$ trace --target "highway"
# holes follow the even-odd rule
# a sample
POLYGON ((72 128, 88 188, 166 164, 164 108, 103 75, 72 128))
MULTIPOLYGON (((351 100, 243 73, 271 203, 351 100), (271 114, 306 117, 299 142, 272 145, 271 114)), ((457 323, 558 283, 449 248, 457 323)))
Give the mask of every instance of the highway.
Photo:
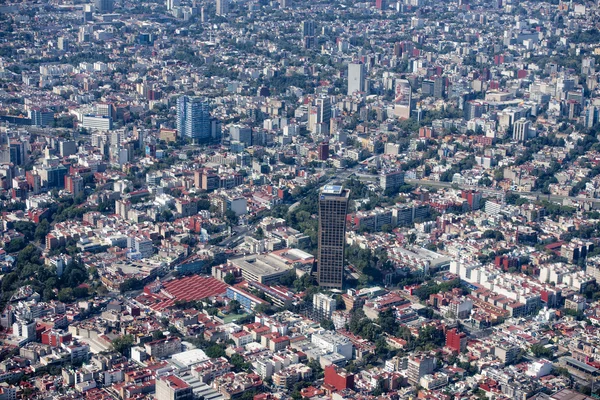
MULTIPOLYGON (((488 194, 499 196, 510 194, 515 194, 525 196, 532 196, 542 200, 545 200, 562 203, 565 198, 576 202, 587 202, 600 203, 600 198, 595 198, 572 196, 550 195, 544 194, 540 192, 507 191, 482 187, 467 185, 457 185, 461 189, 475 189, 488 194)), ((448 182, 433 181, 429 180, 409 179, 405 179, 405 182, 416 185, 433 187, 438 188, 451 188, 453 184, 448 182)))

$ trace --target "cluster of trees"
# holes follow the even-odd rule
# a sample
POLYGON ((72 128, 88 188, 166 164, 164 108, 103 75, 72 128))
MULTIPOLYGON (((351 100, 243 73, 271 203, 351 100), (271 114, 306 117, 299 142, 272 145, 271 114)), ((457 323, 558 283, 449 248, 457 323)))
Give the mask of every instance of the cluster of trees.
POLYGON ((2 293, 0 296, 0 301, 2 308, 13 292, 19 288, 30 284, 34 290, 42 295, 43 300, 47 301, 58 298, 59 300, 67 302, 79 298, 83 298, 89 295, 87 288, 79 287, 88 277, 88 273, 82 263, 76 260, 64 270, 60 278, 56 276, 56 272, 52 270, 44 265, 40 250, 34 244, 29 244, 18 253, 17 257, 15 270, 4 277, 1 285, 2 293))
POLYGON ((364 249, 356 245, 347 246, 345 250, 345 257, 350 264, 354 266, 357 270, 361 272, 361 276, 359 279, 359 284, 363 285, 367 285, 375 283, 379 283, 383 280, 383 275, 382 271, 390 270, 392 268, 392 264, 388 259, 387 251, 383 248, 378 248, 374 251, 369 248, 368 249, 364 249))
POLYGON ((445 182, 451 182, 455 173, 459 173, 463 171, 472 169, 476 165, 475 156, 470 154, 469 156, 460 161, 456 164, 451 167, 451 168, 440 175, 440 181, 445 182))
POLYGON ((367 318, 361 308, 352 312, 351 319, 347 329, 354 334, 358 335, 375 343, 377 356, 386 358, 390 355, 390 351, 385 341, 384 334, 387 334, 407 340, 407 351, 420 350, 429 350, 437 348, 444 345, 445 341, 445 336, 443 331, 433 326, 428 325, 420 327, 418 337, 413 336, 409 329, 405 326, 398 323, 391 309, 380 312, 379 318, 374 321, 367 318))
MULTIPOLYGON (((461 284, 460 279, 455 279, 450 281, 449 281, 438 284, 432 283, 425 284, 421 286, 414 291, 414 295, 418 297, 422 301, 428 299, 430 295, 440 293, 446 292, 450 291, 455 288, 462 288, 461 284)), ((465 291, 464 287, 462 291, 465 291)))
POLYGON ((482 236, 483 238, 494 239, 497 241, 499 241, 504 240, 504 236, 500 231, 494 230, 486 230, 483 234, 482 236))
POLYGON ((124 293, 129 291, 138 290, 142 289, 144 286, 144 282, 136 278, 129 278, 122 283, 120 284, 119 289, 121 293, 124 293))

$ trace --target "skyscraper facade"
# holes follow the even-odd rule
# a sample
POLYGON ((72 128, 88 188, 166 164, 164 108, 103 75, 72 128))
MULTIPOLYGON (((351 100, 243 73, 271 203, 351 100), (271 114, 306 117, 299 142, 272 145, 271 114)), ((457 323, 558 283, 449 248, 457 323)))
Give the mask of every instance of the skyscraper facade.
POLYGON ((397 79, 395 83, 395 101, 394 99, 395 107, 395 114, 401 119, 408 119, 411 117, 412 105, 412 90, 409 81, 405 79, 397 79))
POLYGON ((98 12, 105 13, 112 13, 114 10, 114 0, 95 0, 95 7, 98 12))
POLYGON ((348 66, 348 95, 352 95, 356 92, 363 92, 365 87, 365 75, 364 64, 360 63, 350 63, 348 66))
POLYGON ((330 288, 342 288, 343 284, 346 218, 348 207, 350 191, 336 185, 327 185, 321 190, 319 201, 318 263, 317 272, 317 279, 320 286, 330 288))
POLYGON ((197 142, 207 142, 211 140, 211 130, 210 107, 206 101, 198 97, 180 96, 177 101, 177 128, 180 136, 189 138, 197 142))
POLYGON ((219 16, 225 16, 228 14, 229 10, 229 0, 217 0, 216 5, 216 14, 219 16))
POLYGON ((306 20, 301 23, 302 36, 304 37, 309 36, 315 36, 315 24, 313 20, 306 20))

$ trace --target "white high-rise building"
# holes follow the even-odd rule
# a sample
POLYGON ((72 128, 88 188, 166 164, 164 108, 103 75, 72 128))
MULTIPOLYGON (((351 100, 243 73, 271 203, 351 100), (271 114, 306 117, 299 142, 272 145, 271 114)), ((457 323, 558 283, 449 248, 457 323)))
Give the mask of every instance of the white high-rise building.
POLYGON ((526 118, 522 118, 517 121, 515 121, 513 131, 513 140, 520 141, 518 142, 523 142, 527 140, 529 136, 529 133, 531 125, 531 121, 524 119, 526 118))
POLYGON ((325 318, 331 318, 332 313, 336 310, 337 303, 335 298, 326 294, 322 293, 317 293, 313 295, 313 309, 321 314, 325 318))
POLYGON ((350 63, 348 66, 348 95, 351 95, 357 92, 363 92, 365 88, 365 73, 364 64, 360 63, 350 63))

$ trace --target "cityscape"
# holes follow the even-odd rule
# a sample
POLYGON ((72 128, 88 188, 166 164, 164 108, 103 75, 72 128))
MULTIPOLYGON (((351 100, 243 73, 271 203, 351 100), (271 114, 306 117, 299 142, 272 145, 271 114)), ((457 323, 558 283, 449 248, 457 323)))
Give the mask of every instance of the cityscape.
POLYGON ((87 400, 147 399, 166 400, 590 400, 600 397, 600 2, 583 0, 368 0, 9 0, 0 2, 0 399, 87 400))

